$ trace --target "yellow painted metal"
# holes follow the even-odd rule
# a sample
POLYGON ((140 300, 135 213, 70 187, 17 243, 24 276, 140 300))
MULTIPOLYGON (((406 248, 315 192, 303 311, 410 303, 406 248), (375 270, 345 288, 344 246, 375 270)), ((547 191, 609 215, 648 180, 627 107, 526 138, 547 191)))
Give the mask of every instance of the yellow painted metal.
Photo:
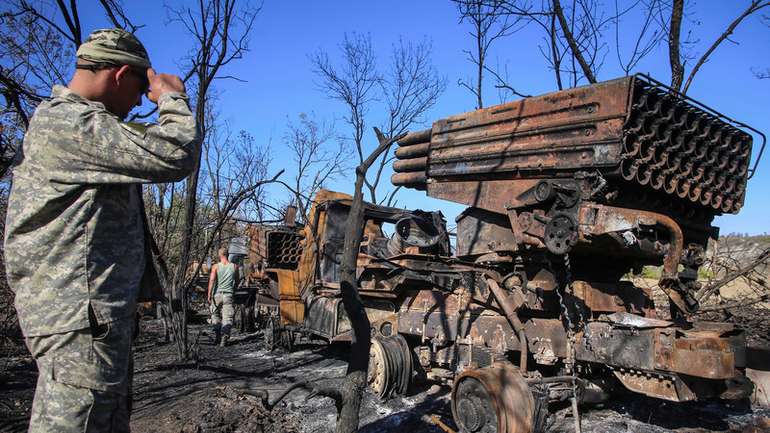
POLYGON ((303 230, 302 253, 297 270, 275 269, 267 269, 271 273, 277 275, 279 287, 280 322, 281 326, 302 324, 304 320, 305 308, 303 300, 308 292, 315 284, 319 245, 323 235, 316 227, 324 227, 326 215, 323 205, 329 201, 341 201, 350 203, 352 196, 345 194, 322 189, 316 193, 308 214, 307 223, 303 230))
POLYGON ((279 289, 279 300, 280 322, 282 326, 302 323, 304 319, 304 303, 299 295, 298 286, 296 282, 297 272, 292 270, 278 269, 271 269, 271 272, 277 276, 279 289))

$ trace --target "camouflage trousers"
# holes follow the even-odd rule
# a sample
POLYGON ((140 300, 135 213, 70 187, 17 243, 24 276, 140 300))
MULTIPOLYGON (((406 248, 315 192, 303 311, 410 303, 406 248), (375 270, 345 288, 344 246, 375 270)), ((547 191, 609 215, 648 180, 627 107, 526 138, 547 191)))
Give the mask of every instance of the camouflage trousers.
POLYGON ((234 317, 234 313, 233 294, 214 294, 213 301, 210 306, 211 318, 211 322, 216 328, 221 329, 222 334, 229 336, 234 317))
POLYGON ((130 432, 129 424, 132 374, 133 370, 132 337, 134 332, 134 318, 129 318, 96 327, 66 333, 26 338, 26 343, 37 363, 39 374, 33 403, 29 429, 30 433, 110 432, 115 433, 130 432))

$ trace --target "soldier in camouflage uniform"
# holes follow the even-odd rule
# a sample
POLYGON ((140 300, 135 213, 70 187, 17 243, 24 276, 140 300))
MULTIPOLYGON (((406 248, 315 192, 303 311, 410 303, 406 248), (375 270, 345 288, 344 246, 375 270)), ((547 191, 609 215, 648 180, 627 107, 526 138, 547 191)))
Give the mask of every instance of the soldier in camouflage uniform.
POLYGON ((197 165, 200 142, 182 82, 177 76, 154 73, 143 45, 133 35, 119 29, 96 30, 78 49, 76 71, 68 87, 54 86, 51 98, 40 103, 30 123, 23 145, 23 158, 15 169, 8 207, 5 243, 7 274, 27 346, 37 362, 39 375, 30 422, 29 432, 129 432, 130 388, 132 377, 132 341, 137 302, 158 297, 159 284, 150 249, 154 245, 147 226, 141 195, 141 183, 180 181, 197 165), (158 105, 158 124, 127 123, 123 120, 144 94, 158 105))

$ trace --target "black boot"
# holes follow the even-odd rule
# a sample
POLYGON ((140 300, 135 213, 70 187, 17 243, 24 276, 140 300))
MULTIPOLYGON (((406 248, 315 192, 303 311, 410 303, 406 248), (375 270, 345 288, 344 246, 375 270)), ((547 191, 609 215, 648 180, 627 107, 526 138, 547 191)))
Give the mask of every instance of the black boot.
POLYGON ((213 332, 214 330, 214 340, 213 344, 216 345, 220 344, 221 340, 221 326, 221 324, 214 325, 213 332))

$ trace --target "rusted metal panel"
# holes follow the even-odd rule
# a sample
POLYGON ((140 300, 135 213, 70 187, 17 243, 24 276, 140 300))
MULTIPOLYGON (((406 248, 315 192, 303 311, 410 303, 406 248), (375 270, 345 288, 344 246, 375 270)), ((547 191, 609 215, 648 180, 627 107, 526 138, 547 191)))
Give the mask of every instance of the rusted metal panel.
POLYGON ((426 312, 410 310, 400 310, 398 314, 398 329, 399 333, 417 336, 424 341, 435 340, 444 344, 457 341, 463 341, 468 338, 476 344, 488 347, 499 353, 519 349, 519 340, 505 317, 498 315, 472 315, 460 316, 456 314, 449 314, 439 311, 430 311, 426 312))
POLYGON ((735 355, 732 349, 732 345, 729 339, 721 337, 719 333, 708 331, 687 331, 681 338, 674 338, 671 352, 670 363, 667 367, 672 371, 693 376, 714 379, 729 379, 735 375, 735 355))
POLYGON ((538 183, 538 179, 523 179, 514 183, 504 180, 495 180, 477 181, 473 180, 461 181, 449 181, 443 182, 431 179, 425 187, 429 196, 483 209, 504 213, 511 204, 515 197, 534 187, 538 183))
POLYGON ((304 317, 304 303, 299 299, 290 300, 286 299, 281 299, 279 302, 280 322, 281 326, 302 324, 304 317))
POLYGON ((622 118, 600 124, 586 123, 550 128, 545 127, 527 131, 506 130, 495 131, 495 135, 485 135, 483 139, 475 140, 471 137, 432 142, 429 156, 431 165, 427 168, 428 177, 479 175, 489 177, 496 174, 509 173, 519 177, 521 173, 532 173, 531 176, 541 177, 555 170, 576 170, 616 165, 621 155, 619 146, 605 141, 619 141, 622 131, 622 118))
POLYGON ((593 283, 577 280, 571 285, 572 293, 575 297, 583 301, 584 305, 593 312, 607 313, 612 312, 628 312, 638 314, 647 317, 655 317, 654 304, 650 293, 626 281, 622 281, 618 283, 593 283))
POLYGON ((491 251, 515 251, 517 247, 517 242, 508 219, 505 215, 494 213, 478 208, 469 208, 457 217, 457 256, 465 256, 485 254, 491 251))
POLYGON ((304 322, 305 328, 314 334, 330 339, 338 333, 338 313, 341 299, 328 297, 315 297, 310 302, 308 308, 308 313, 304 322))
POLYGON ((672 362, 670 368, 671 371, 698 377, 704 377, 712 379, 728 379, 735 376, 735 372, 734 357, 732 352, 722 352, 714 350, 693 350, 682 348, 677 348, 673 351, 672 362))
POLYGON ((735 376, 735 358, 729 339, 712 332, 691 333, 672 326, 663 327, 641 328, 637 326, 616 325, 608 323, 592 322, 586 329, 576 348, 577 359, 593 362, 599 362, 615 367, 619 367, 652 373, 658 372, 677 373, 708 379, 728 379, 735 376))
POLYGON ((675 402, 680 402, 696 400, 697 396, 693 393, 681 379, 675 376, 667 375, 646 373, 622 369, 624 370, 614 370, 613 372, 617 379, 627 388, 632 391, 652 397, 675 402))
POLYGON ((542 353, 544 357, 550 356, 552 354, 560 358, 564 358, 568 356, 568 341, 567 334, 560 319, 533 318, 529 318, 524 324, 530 350, 533 354, 542 353))

